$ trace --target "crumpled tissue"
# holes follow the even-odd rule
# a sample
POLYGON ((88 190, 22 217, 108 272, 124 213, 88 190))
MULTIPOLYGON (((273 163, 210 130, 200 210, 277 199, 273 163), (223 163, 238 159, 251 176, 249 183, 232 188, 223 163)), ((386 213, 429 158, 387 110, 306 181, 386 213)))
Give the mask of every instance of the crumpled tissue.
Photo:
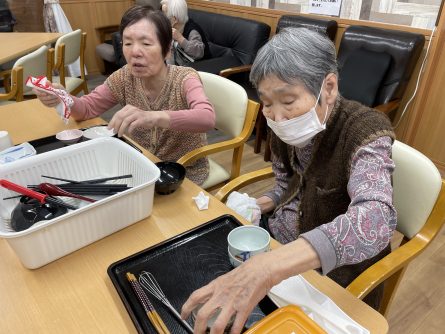
POLYGON ((200 192, 196 197, 192 197, 196 204, 199 210, 204 210, 208 209, 209 200, 209 196, 207 196, 202 192, 204 191, 200 191, 200 192))
POLYGON ((260 208, 257 204, 255 198, 250 197, 245 193, 241 193, 234 191, 228 197, 226 204, 227 206, 242 216, 247 220, 255 225, 258 225, 261 217, 261 212, 260 208))
POLYGON ((321 327, 330 334, 369 334, 369 330, 363 327, 352 319, 337 306, 331 299, 315 288, 301 276, 299 275, 288 278, 272 288, 268 294, 271 300, 280 307, 290 304, 300 306, 307 315, 311 318, 321 327))
POLYGON ((56 106, 56 111, 67 125, 71 112, 71 108, 74 103, 74 101, 67 91, 63 89, 57 89, 49 85, 47 78, 44 76, 33 77, 29 76, 26 82, 26 86, 57 96, 61 102, 56 106))

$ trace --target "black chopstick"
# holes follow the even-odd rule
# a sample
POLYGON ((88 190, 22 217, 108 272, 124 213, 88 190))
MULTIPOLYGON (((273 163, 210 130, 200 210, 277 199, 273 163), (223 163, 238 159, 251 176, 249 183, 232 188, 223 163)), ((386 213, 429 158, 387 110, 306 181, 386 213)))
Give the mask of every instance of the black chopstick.
POLYGON ((61 178, 55 177, 43 175, 41 175, 41 177, 55 180, 67 182, 76 184, 83 183, 79 181, 77 181, 61 178))
POLYGON ((96 179, 88 180, 80 182, 82 183, 86 183, 91 184, 102 183, 108 181, 121 179, 132 178, 132 175, 130 174, 125 175, 112 177, 111 177, 96 179))
POLYGON ((95 179, 80 181, 76 181, 62 178, 49 176, 43 175, 41 175, 42 177, 55 180, 67 182, 74 184, 89 184, 102 183, 108 181, 121 179, 132 178, 132 174, 128 174, 126 175, 110 177, 95 179))
POLYGON ((79 184, 62 183, 56 185, 59 186, 71 188, 118 188, 127 187, 127 184, 113 183, 109 184, 101 183, 85 184, 83 183, 79 184))
MULTIPOLYGON (((80 195, 112 195, 132 188, 125 184, 58 184, 57 186, 62 189, 69 192, 80 195)), ((33 189, 37 189, 40 187, 37 185, 28 185, 28 188, 33 189)))
POLYGON ((3 200, 6 200, 19 198, 23 196, 24 195, 15 195, 17 196, 12 196, 3 198, 3 200))
MULTIPOLYGON (((65 188, 69 188, 88 189, 109 189, 130 188, 125 184, 69 184, 63 183, 65 184, 57 184, 58 187, 65 188)), ((40 185, 28 185, 28 187, 37 187, 40 185)))

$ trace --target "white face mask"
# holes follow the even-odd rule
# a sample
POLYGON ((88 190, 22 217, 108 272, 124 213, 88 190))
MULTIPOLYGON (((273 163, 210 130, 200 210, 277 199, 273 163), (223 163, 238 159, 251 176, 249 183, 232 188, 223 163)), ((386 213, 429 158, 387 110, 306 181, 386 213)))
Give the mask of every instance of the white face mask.
MULTIPOLYGON (((276 122, 271 119, 266 117, 267 123, 274 133, 284 142, 290 145, 301 148, 308 144, 311 139, 317 134, 326 128, 326 124, 327 110, 322 124, 321 124, 316 112, 316 106, 320 98, 322 87, 315 104, 309 111, 304 114, 294 118, 280 122, 276 122)), ((324 80, 321 86, 323 87, 324 80)))

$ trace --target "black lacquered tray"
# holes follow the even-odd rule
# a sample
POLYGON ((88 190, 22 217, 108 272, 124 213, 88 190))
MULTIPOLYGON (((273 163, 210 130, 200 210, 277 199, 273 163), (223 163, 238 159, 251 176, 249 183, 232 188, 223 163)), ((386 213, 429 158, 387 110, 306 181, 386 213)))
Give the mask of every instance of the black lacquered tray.
MULTIPOLYGON (((227 253, 227 236, 230 231, 241 224, 237 219, 230 215, 224 215, 194 229, 114 263, 108 269, 108 273, 134 324, 139 333, 156 333, 125 276, 127 272, 132 272, 137 278, 142 271, 151 272, 154 276, 172 305, 179 313, 182 306, 192 292, 208 283, 217 277, 232 270, 227 253)), ((171 333, 188 333, 164 305, 163 305, 152 296, 146 293, 154 307, 164 321, 171 333)), ((260 313, 268 314, 276 308, 267 297, 257 306, 255 317, 260 313)), ((189 324, 193 327, 193 322, 189 319, 189 324)))
MULTIPOLYGON (((65 147, 66 145, 55 137, 55 135, 45 137, 30 141, 29 142, 35 149, 37 153, 38 154, 46 152, 65 147)), ((141 152, 141 150, 133 145, 132 143, 127 140, 123 137, 121 137, 117 139, 119 139, 131 146, 138 151, 141 152)), ((83 142, 81 141, 87 140, 82 137, 80 141, 78 143, 83 142)), ((76 144, 71 144, 74 145, 76 144)))

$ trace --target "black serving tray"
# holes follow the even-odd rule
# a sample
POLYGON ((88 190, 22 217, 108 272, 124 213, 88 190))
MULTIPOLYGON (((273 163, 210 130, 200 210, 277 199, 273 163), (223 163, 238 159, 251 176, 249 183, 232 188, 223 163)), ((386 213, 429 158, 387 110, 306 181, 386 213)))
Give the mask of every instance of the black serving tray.
MULTIPOLYGON (((143 270, 153 274, 168 299, 178 312, 191 293, 195 290, 205 285, 217 277, 232 270, 227 253, 227 236, 231 230, 242 224, 232 215, 223 215, 196 228, 116 262, 110 265, 107 272, 126 308, 136 328, 139 333, 157 333, 149 321, 141 305, 135 295, 126 277, 126 273, 131 271, 137 278, 143 270)), ((163 305, 147 292, 148 297, 172 334, 187 333, 185 329, 163 305)), ((265 316, 277 308, 266 296, 260 303, 250 318, 265 316)), ((189 318, 188 323, 193 327, 193 322, 189 318)))
MULTIPOLYGON (((30 141, 29 142, 35 149, 37 153, 38 154, 50 151, 68 146, 62 142, 55 137, 55 135, 45 137, 30 141)), ((126 139, 123 137, 116 137, 126 143, 138 151, 142 153, 142 151, 126 139)), ((79 142, 71 145, 75 145, 80 142, 88 140, 83 137, 82 137, 79 142)))

